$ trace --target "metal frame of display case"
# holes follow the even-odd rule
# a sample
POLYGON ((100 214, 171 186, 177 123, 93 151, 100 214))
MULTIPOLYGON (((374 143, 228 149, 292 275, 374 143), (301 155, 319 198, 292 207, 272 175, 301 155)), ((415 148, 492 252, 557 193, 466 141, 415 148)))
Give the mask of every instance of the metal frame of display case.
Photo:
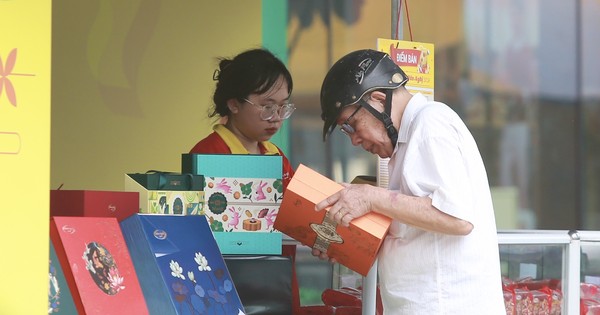
POLYGON ((581 259, 580 264, 581 268, 580 273, 580 277, 581 283, 588 283, 596 285, 600 285, 600 231, 580 231, 576 231, 579 241, 581 253, 581 259), (589 276, 594 278, 586 278, 589 276))
MULTIPOLYGON (((562 314, 579 314, 580 310, 580 237, 577 231, 571 231, 561 230, 557 231, 547 230, 509 230, 498 232, 498 245, 564 245, 565 249, 562 255, 562 276, 561 283, 563 295, 562 314)), ((600 234, 597 239, 600 240, 600 234)))
MULTIPOLYGON (((556 245, 563 246, 561 261, 561 288, 563 295, 563 300, 561 313, 569 315, 580 315, 580 307, 581 263, 582 245, 590 242, 597 243, 600 248, 600 231, 554 230, 498 230, 498 246, 507 245, 556 245)), ((368 314, 374 314, 375 310, 375 304, 377 280, 377 266, 375 264, 366 277, 363 277, 363 315, 368 314)))
MULTIPOLYGON (((580 310, 580 232, 575 231, 557 230, 506 230, 504 231, 498 231, 498 245, 564 245, 564 249, 562 256, 562 272, 561 287, 563 294, 562 314, 579 314, 580 310)), ((377 266, 375 264, 367 276, 363 278, 363 315, 370 314, 374 314, 375 307, 377 266)), ((600 233, 586 234, 586 239, 594 240, 600 242, 600 233)))
MULTIPOLYGON (((557 245, 563 248, 560 259, 562 264, 560 272, 561 274, 561 289, 563 296, 563 300, 561 313, 568 315, 580 315, 581 282, 582 270, 581 266, 582 248, 590 243, 597 243, 596 260, 600 257, 600 231, 554 230, 498 230, 498 243, 500 254, 502 245, 557 245)), ((363 315, 370 315, 375 314, 376 304, 377 274, 377 264, 375 263, 366 277, 362 277, 362 283, 363 287, 362 296, 363 307, 362 312, 363 315)), ((301 245, 293 240, 287 240, 287 243, 301 245)))

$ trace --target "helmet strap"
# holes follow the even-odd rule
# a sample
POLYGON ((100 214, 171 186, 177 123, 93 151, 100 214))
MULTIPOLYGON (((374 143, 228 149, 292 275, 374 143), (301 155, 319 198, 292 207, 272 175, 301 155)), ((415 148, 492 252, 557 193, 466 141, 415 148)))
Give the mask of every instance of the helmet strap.
POLYGON ((361 106, 368 110, 369 112, 383 123, 389 137, 392 143, 393 148, 395 148, 397 141, 398 135, 398 131, 394 126, 391 117, 391 108, 393 92, 395 90, 387 89, 385 90, 386 98, 384 112, 379 112, 374 108, 367 102, 361 99, 359 102, 361 106))

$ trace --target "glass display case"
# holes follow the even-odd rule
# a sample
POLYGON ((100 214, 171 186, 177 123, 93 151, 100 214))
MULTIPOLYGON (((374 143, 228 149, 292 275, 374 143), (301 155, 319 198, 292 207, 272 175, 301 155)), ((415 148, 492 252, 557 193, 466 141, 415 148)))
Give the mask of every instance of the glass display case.
POLYGON ((576 232, 527 230, 528 231, 502 231, 498 233, 502 280, 507 315, 520 314, 579 314, 579 306, 580 250, 578 237, 576 232))
POLYGON ((581 301, 580 306, 581 308, 580 312, 585 315, 600 314, 600 232, 596 231, 577 231, 577 236, 579 240, 579 244, 581 253, 581 259, 580 264, 581 268, 580 273, 580 297, 581 301))
MULTIPOLYGON (((501 272, 507 310, 507 315, 534 314, 600 315, 600 231, 554 230, 500 230, 498 236, 501 272)), ((363 286, 363 314, 373 314, 376 284, 367 285, 371 282, 376 281, 374 276, 365 278, 342 266, 336 266, 327 272, 332 278, 332 288, 363 286)), ((370 274, 377 271, 375 266, 370 274)))
POLYGON ((507 307, 507 314, 543 314, 593 315, 600 314, 600 232, 596 231, 558 230, 515 230, 498 232, 500 257, 505 297, 506 302, 512 293, 514 297, 514 313, 510 309, 510 303, 505 303, 507 307), (549 309, 544 311, 540 301, 548 303, 549 309), (520 303, 521 308, 528 307, 531 313, 518 309, 520 303), (523 292, 522 287, 530 292, 523 292), (530 299, 525 301, 525 297, 530 299))

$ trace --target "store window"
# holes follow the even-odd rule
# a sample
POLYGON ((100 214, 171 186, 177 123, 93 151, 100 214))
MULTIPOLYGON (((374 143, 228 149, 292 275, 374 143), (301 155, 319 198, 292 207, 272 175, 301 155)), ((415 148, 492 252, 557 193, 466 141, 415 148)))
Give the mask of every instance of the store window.
MULTIPOLYGON (((448 104, 463 118, 475 137, 485 161, 500 222, 499 228, 554 229, 600 229, 600 88, 600 44, 596 31, 600 26, 600 2, 593 0, 565 1, 557 0, 539 1, 457 0, 441 2, 430 1, 408 1, 409 19, 406 18, 406 3, 402 2, 403 40, 435 43, 435 98, 448 104)), ((291 157, 293 165, 306 164, 339 181, 349 181, 357 175, 376 175, 377 158, 354 146, 337 131, 327 143, 322 143, 319 95, 321 81, 330 65, 343 55, 355 49, 375 48, 377 37, 391 38, 391 1, 323 1, 289 0, 288 47, 289 65, 295 80, 294 99, 299 108, 291 122, 291 157)))
MULTIPOLYGON (((445 1, 421 0, 417 1, 401 1, 402 39, 433 43, 435 47, 435 98, 451 106, 464 120, 477 141, 487 169, 500 229, 600 229, 600 58, 600 42, 596 30, 600 29, 600 0, 527 0, 455 0, 445 1)), ((289 65, 295 81, 294 100, 298 108, 290 122, 290 153, 292 164, 304 163, 338 181, 349 181, 359 175, 376 175, 378 158, 353 145, 337 130, 326 144, 322 140, 319 95, 321 82, 333 62, 353 49, 376 48, 376 38, 391 38, 392 1, 288 0, 288 51, 289 65)), ((312 271, 332 274, 326 263, 311 265, 312 271)), ((342 279, 341 272, 333 269, 333 279, 342 279)), ((311 256, 306 261, 315 262, 311 256)))

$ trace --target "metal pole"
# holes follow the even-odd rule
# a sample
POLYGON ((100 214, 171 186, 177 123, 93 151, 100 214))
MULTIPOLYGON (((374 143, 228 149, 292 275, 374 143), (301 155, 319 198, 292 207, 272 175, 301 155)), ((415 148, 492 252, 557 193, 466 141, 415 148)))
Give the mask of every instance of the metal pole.
POLYGON ((391 38, 397 40, 402 38, 403 36, 402 29, 403 25, 401 16, 399 16, 398 12, 400 12, 401 7, 401 0, 392 0, 391 7, 391 38))
MULTIPOLYGON (((366 277, 363 277, 362 306, 362 315, 372 315, 376 314, 377 282, 377 261, 376 259, 372 268, 371 268, 366 277)), ((401 6, 401 0, 391 0, 391 39, 398 39, 402 38, 403 31, 402 28, 402 18, 398 12, 400 12, 401 6)), ((378 158, 378 186, 387 188, 388 178, 387 159, 378 158)))

